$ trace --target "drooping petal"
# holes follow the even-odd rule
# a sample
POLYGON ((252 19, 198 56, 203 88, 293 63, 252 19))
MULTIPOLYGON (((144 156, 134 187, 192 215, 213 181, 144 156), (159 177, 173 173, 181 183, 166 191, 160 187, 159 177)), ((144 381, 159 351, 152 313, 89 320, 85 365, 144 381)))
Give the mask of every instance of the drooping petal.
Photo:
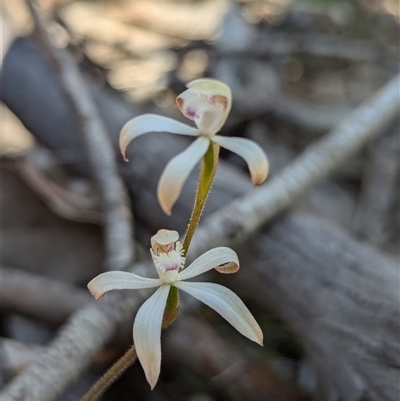
POLYGON ((243 138, 231 137, 215 136, 211 138, 212 141, 244 158, 248 165, 250 172, 253 185, 258 185, 264 182, 267 177, 269 170, 269 164, 266 155, 260 146, 256 143, 250 140, 243 138))
POLYGON ((167 132, 175 134, 195 136, 199 135, 199 131, 195 128, 179 122, 173 119, 153 114, 145 114, 132 119, 127 123, 126 123, 121 132, 119 141, 120 149, 125 161, 128 161, 126 150, 131 141, 141 135, 151 132, 167 132))
POLYGON ((160 373, 161 359, 161 341, 160 343, 162 320, 164 311, 170 288, 170 285, 162 285, 140 308, 137 313, 133 327, 133 333, 134 343, 138 358, 144 370, 148 382, 153 390, 157 382, 160 373))
POLYGON ((186 280, 199 275, 212 269, 215 268, 220 272, 225 273, 233 273, 239 269, 239 261, 236 253, 231 249, 227 247, 217 247, 205 252, 186 268, 178 274, 178 281, 186 280), (223 266, 227 266, 226 270, 223 266))
POLYGON ((185 182, 190 173, 206 152, 210 143, 209 139, 205 137, 199 137, 185 150, 169 161, 162 174, 158 184, 157 194, 159 202, 164 212, 169 215, 171 214, 171 209, 178 198, 185 182))
POLYGON ((172 285, 179 289, 183 290, 204 303, 216 311, 243 335, 251 340, 256 342, 261 345, 263 344, 263 334, 258 324, 248 309, 243 302, 234 292, 223 286, 213 283, 203 283, 178 281, 172 285))
POLYGON ((97 300, 101 299, 107 291, 114 290, 151 288, 161 285, 161 280, 152 278, 145 278, 132 273, 121 271, 109 271, 101 274, 97 276, 88 283, 88 289, 95 298, 97 300))

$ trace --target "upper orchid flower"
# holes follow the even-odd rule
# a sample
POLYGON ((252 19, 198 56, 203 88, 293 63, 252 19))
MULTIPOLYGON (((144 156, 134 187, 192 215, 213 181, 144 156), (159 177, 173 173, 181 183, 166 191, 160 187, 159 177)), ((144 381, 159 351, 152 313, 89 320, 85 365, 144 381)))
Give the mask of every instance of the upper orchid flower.
POLYGON ((126 151, 129 144, 134 138, 149 132, 168 132, 180 135, 188 135, 198 137, 187 149, 173 158, 166 166, 159 181, 157 193, 160 205, 166 214, 170 214, 173 206, 180 194, 183 186, 189 174, 205 154, 211 142, 215 143, 241 156, 246 160, 251 174, 251 178, 254 185, 259 185, 267 178, 269 168, 267 159, 261 147, 251 140, 233 137, 227 137, 216 135, 224 124, 231 109, 232 97, 230 87, 219 81, 211 79, 197 79, 187 85, 188 89, 177 97, 177 104, 184 116, 194 121, 198 128, 191 127, 169 118, 152 114, 146 114, 132 119, 123 127, 120 137, 120 147, 125 161, 129 160, 126 151))
POLYGON ((161 361, 161 345, 160 341, 163 316, 171 285, 188 293, 215 310, 243 335, 252 340, 262 345, 263 335, 259 326, 247 308, 237 295, 230 290, 216 283, 190 282, 183 281, 199 275, 214 268, 221 273, 233 273, 239 269, 239 263, 236 253, 229 248, 225 247, 214 248, 203 254, 183 271, 185 259, 182 255, 182 247, 179 241, 177 231, 160 230, 151 239, 151 253, 159 278, 145 278, 129 272, 117 271, 103 273, 93 279, 88 285, 89 290, 97 300, 102 298, 105 292, 117 289, 138 289, 159 287, 155 293, 141 306, 137 313, 133 328, 133 336, 138 358, 142 364, 147 380, 153 389, 159 377, 161 361))

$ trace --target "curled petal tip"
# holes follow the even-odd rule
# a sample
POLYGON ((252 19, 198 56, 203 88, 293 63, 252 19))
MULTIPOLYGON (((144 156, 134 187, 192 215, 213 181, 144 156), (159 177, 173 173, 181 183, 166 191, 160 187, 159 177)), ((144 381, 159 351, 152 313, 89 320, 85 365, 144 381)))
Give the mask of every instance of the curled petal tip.
POLYGON ((229 274, 237 272, 239 269, 239 264, 234 262, 229 262, 224 264, 223 264, 216 267, 215 268, 216 271, 223 274, 229 274))
POLYGON ((105 292, 100 289, 99 286, 97 286, 93 280, 88 283, 87 287, 95 299, 97 301, 98 301, 104 298, 105 292))
POLYGON ((262 158, 261 156, 257 162, 256 161, 257 167, 253 167, 250 171, 251 172, 251 176, 252 184, 255 186, 261 185, 266 179, 268 177, 269 171, 269 164, 268 160, 264 154, 262 158))
POLYGON ((129 159, 126 151, 124 151, 123 153, 122 151, 122 156, 124 161, 127 162, 129 161, 129 159))

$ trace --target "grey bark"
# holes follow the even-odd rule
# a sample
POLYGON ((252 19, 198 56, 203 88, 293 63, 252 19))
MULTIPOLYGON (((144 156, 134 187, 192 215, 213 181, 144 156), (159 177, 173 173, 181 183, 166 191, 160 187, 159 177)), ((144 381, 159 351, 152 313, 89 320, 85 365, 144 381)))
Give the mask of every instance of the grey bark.
MULTIPOLYGON (((396 223, 393 218, 393 209, 399 208, 396 197, 399 191, 399 159, 400 154, 399 143, 399 124, 393 124, 385 135, 373 142, 369 148, 369 155, 362 182, 361 192, 358 206, 353 224, 353 229, 361 236, 377 246, 383 246, 388 244, 392 232, 397 228, 396 223)), ((398 248, 398 243, 394 246, 398 248)))
POLYGON ((400 395, 399 382, 400 369, 399 272, 396 260, 355 239, 334 223, 308 215, 294 215, 284 219, 241 248, 238 253, 242 267, 238 274, 230 276, 228 282, 238 291, 243 292, 263 306, 278 313, 293 330, 313 362, 318 378, 318 390, 315 399, 334 401, 397 401, 400 395))

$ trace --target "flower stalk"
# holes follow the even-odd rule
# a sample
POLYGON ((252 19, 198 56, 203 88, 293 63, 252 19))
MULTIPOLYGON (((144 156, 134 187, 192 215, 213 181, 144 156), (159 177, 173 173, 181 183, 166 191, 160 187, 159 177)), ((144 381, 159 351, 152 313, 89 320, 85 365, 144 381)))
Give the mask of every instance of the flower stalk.
POLYGON ((219 153, 219 146, 210 142, 209 147, 202 161, 196 194, 193 208, 188 227, 185 234, 182 247, 183 247, 183 255, 186 256, 192 239, 201 217, 207 199, 217 170, 219 153))
POLYGON ((137 357, 136 349, 134 345, 132 345, 121 358, 118 359, 105 373, 91 388, 84 396, 80 401, 96 401, 111 385, 113 383, 133 364, 137 357))

